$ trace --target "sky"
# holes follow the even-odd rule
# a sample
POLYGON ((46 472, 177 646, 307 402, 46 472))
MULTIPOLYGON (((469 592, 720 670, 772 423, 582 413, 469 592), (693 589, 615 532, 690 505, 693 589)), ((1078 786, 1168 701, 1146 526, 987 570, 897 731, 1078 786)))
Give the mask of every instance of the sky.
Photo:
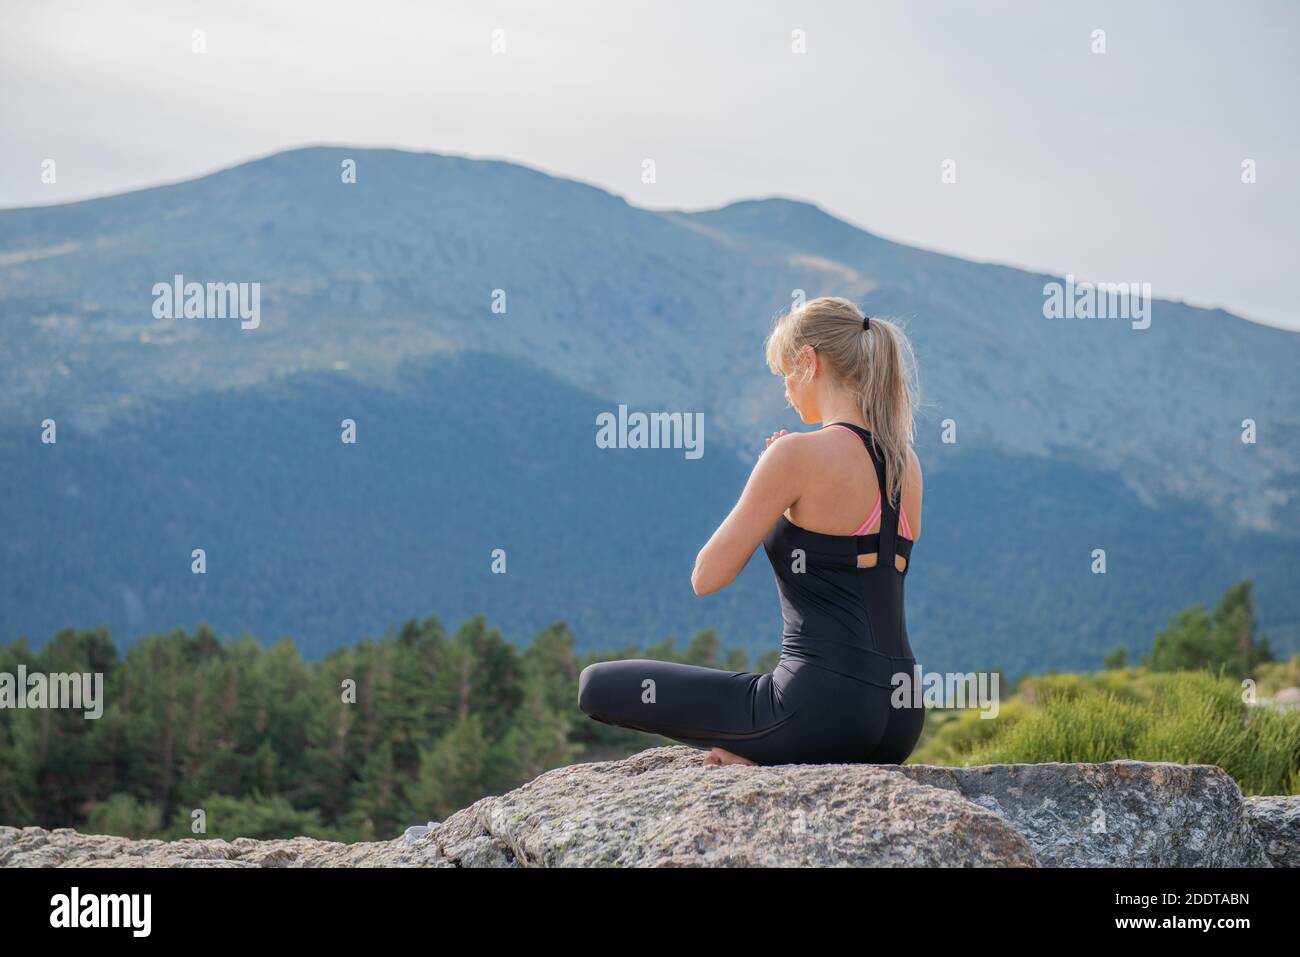
POLYGON ((885 238, 968 258, 1096 281, 1151 283, 1153 296, 1226 309, 1250 319, 1300 330, 1300 314, 1291 285, 1300 256, 1299 4, 1288 2, 853 2, 572 2, 530 3, 296 0, 141 0, 113 5, 96 0, 0 1, 0 207, 55 204, 187 179, 278 151, 308 145, 385 146, 508 160, 601 187, 641 207, 696 210, 772 195, 804 200, 885 238), (43 162, 53 158, 56 182, 42 182, 43 162), (1255 183, 1242 183, 1244 161, 1253 161, 1255 183), (642 181, 645 160, 654 160, 655 182, 642 181), (204 52, 194 52, 195 30, 203 31, 204 52))

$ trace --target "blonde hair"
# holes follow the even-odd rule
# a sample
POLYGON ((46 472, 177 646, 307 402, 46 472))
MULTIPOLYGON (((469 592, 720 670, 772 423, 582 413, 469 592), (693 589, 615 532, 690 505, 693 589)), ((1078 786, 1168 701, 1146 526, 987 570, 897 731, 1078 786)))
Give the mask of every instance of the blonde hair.
POLYGON ((766 360, 773 373, 781 376, 801 372, 804 383, 811 378, 811 366, 802 348, 809 345, 822 359, 834 380, 846 387, 857 397, 862 417, 884 459, 891 503, 900 501, 908 466, 908 452, 914 437, 913 412, 916 388, 916 366, 911 344, 900 325, 873 316, 866 330, 863 325, 864 314, 848 300, 840 297, 821 297, 810 301, 778 318, 766 342, 766 360))

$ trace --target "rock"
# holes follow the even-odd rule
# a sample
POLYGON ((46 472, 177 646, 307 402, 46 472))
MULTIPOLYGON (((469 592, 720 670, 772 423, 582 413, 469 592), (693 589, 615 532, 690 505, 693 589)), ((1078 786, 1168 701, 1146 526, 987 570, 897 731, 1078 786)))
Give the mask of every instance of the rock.
POLYGON ((1273 866, 1291 868, 1300 867, 1300 796, 1257 796, 1245 798, 1246 814, 1256 832, 1260 837, 1263 847, 1273 866))
POLYGON ((1273 708, 1280 712, 1286 712, 1300 710, 1300 688, 1288 687, 1277 691, 1271 700, 1273 708))
POLYGON ((0 827, 0 866, 13 867, 407 867, 449 865, 434 854, 430 845, 406 846, 403 841, 345 844, 303 837, 261 841, 241 837, 233 841, 189 839, 169 842, 83 834, 67 828, 50 831, 35 827, 20 828, 0 827))
POLYGON ((703 768, 701 752, 683 747, 651 749, 624 761, 579 765, 554 770, 501 797, 485 799, 452 817, 429 837, 450 858, 464 865, 463 848, 482 856, 482 841, 490 841, 492 861, 536 866, 1035 866, 1030 844, 994 814, 948 790, 932 787, 877 766, 813 765, 703 768))
MULTIPOLYGON (((1118 760, 1101 763, 1058 763, 991 765, 957 768, 903 764, 896 771, 931 786, 952 788, 970 800, 998 814, 1029 841, 1043 866, 1087 867, 1270 867, 1263 843, 1246 812, 1244 799, 1235 781, 1218 766, 1118 760)), ((1287 799, 1300 806, 1300 797, 1287 799)))
POLYGON ((947 866, 951 867, 1116 866, 1167 867, 1300 865, 1300 797, 1243 798, 1234 781, 1217 766, 1119 760, 1095 764, 1025 764, 951 768, 916 765, 794 765, 763 767, 704 767, 699 750, 677 746, 647 750, 625 760, 574 765, 550 771, 508 794, 484 798, 423 833, 393 841, 348 845, 310 839, 139 841, 59 830, 0 828, 0 866, 210 866, 243 867, 315 866, 554 867, 585 866, 947 866))

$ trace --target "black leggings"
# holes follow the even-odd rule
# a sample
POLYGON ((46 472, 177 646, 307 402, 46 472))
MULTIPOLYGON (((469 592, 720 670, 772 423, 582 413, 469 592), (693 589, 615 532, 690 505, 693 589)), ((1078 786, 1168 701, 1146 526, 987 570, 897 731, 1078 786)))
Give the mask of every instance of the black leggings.
MULTIPOLYGON (((601 722, 665 736, 695 747, 719 747, 760 764, 815 763, 901 763, 912 753, 923 728, 924 710, 906 697, 906 706, 891 705, 892 688, 868 682, 785 655, 772 674, 733 672, 658 660, 634 659, 599 662, 584 668, 579 680, 579 705, 583 712, 601 722)), ((892 670, 912 676, 914 658, 887 659, 892 670)))

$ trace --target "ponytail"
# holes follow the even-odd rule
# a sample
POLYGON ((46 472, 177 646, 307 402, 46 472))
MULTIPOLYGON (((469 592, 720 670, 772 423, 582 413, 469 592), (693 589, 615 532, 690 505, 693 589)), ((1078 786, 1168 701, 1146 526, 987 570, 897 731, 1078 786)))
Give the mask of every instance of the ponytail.
POLYGON ((765 346, 770 370, 780 375, 802 368, 810 375, 802 350, 808 344, 827 362, 832 375, 856 395, 864 422, 884 460, 890 502, 899 503, 908 469, 908 451, 914 439, 914 394, 916 390, 915 358, 909 339, 899 324, 873 316, 868 320, 848 299, 822 296, 779 318, 765 346))

